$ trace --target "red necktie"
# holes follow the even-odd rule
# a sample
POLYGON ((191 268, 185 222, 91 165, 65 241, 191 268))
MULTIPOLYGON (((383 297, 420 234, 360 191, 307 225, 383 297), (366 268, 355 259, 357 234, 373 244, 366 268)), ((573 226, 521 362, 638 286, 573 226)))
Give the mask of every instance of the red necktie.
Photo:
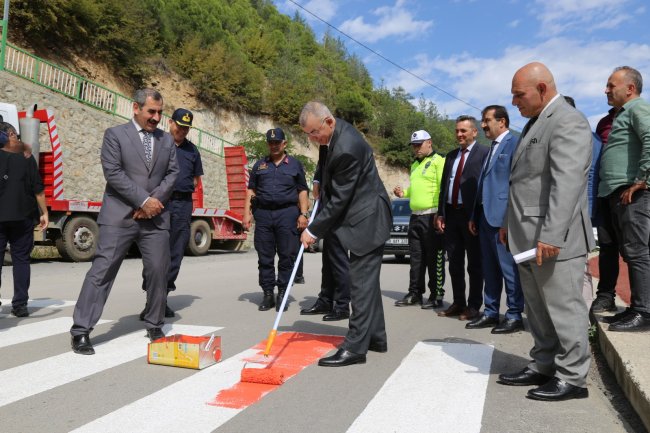
POLYGON ((464 164, 465 156, 467 149, 461 149, 461 157, 455 174, 454 181, 452 189, 452 204, 455 209, 458 205, 458 198, 461 178, 464 164))

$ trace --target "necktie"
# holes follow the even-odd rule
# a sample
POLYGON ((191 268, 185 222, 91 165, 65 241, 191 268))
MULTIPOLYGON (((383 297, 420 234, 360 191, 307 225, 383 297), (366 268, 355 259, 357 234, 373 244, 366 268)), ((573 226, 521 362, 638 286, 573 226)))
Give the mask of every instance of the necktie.
POLYGON ((483 201, 482 196, 482 188, 485 176, 491 162, 492 155, 496 146, 499 143, 495 140, 494 140, 491 145, 490 150, 486 159, 486 161, 483 167, 479 183, 477 195, 481 198, 481 205, 483 201))
POLYGON ((455 174, 454 181, 452 189, 452 203, 453 207, 458 207, 458 198, 461 178, 464 164, 465 156, 467 152, 467 149, 462 149, 461 153, 461 157, 455 174))
POLYGON ((483 173, 485 173, 488 169, 491 162, 492 155, 496 146, 499 143, 495 140, 494 140, 491 145, 489 154, 488 155, 486 159, 486 162, 483 168, 483 173))
POLYGON ((537 120, 538 118, 538 116, 536 116, 529 119, 529 120, 522 131, 521 137, 524 137, 532 127, 537 120))
POLYGON ((145 153, 145 160, 147 167, 150 167, 151 163, 152 155, 152 134, 149 132, 144 130, 142 131, 143 135, 143 142, 145 153))

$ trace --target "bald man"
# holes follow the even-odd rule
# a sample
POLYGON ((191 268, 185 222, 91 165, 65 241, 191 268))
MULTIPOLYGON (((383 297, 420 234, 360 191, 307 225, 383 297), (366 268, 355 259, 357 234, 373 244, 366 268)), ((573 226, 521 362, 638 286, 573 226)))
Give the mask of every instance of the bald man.
POLYGON ((514 255, 533 249, 535 253, 534 259, 518 264, 522 288, 526 302, 526 312, 534 344, 530 354, 533 360, 522 370, 513 374, 499 374, 499 382, 506 385, 539 386, 527 392, 527 398, 552 401, 587 397, 586 379, 590 362, 588 335, 588 310, 581 293, 586 255, 595 246, 589 218, 586 190, 592 151, 590 126, 584 116, 569 104, 558 94, 552 74, 545 65, 535 62, 524 66, 515 73, 512 82, 512 102, 519 110, 522 116, 530 119, 523 131, 512 159, 508 208, 499 239, 506 244, 514 255))

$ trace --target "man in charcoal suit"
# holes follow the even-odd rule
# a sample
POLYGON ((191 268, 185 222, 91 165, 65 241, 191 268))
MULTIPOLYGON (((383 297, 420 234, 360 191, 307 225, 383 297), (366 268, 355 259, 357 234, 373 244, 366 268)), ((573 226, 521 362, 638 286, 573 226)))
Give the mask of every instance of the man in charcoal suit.
POLYGON ((300 126, 312 140, 329 147, 327 157, 321 173, 321 191, 322 207, 311 224, 302 233, 301 240, 306 247, 331 232, 336 234, 342 245, 350 253, 349 276, 352 312, 350 318, 349 329, 344 341, 334 355, 320 360, 318 365, 336 367, 366 362, 366 351, 387 352, 387 340, 379 280, 385 240, 389 238, 392 219, 390 201, 385 188, 379 177, 372 150, 360 133, 351 125, 343 120, 334 117, 326 106, 318 102, 308 102, 300 114, 300 126))

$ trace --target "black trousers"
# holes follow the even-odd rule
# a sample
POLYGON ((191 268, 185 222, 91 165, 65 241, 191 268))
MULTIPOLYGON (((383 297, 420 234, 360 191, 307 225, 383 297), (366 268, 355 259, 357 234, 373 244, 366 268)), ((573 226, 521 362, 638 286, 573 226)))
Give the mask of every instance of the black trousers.
POLYGON ((619 273, 619 245, 616 232, 612 219, 612 211, 609 198, 598 198, 599 214, 601 219, 597 228, 599 249, 599 259, 598 263, 600 276, 596 294, 597 297, 606 297, 613 300, 615 296, 615 289, 619 273))
POLYGON ((447 204, 445 210, 445 245, 447 250, 449 263, 449 272, 452 284, 453 296, 453 302, 462 306, 466 306, 479 310, 483 303, 483 279, 479 238, 471 234, 468 227, 469 219, 469 208, 463 208, 456 209, 447 204), (465 265, 465 255, 467 255, 467 272, 469 276, 469 294, 466 298, 465 265))
POLYGON ((30 284, 30 255, 33 248, 33 237, 34 223, 32 219, 26 219, 21 221, 4 222, 0 223, 0 252, 2 256, 0 259, 0 277, 1 275, 5 249, 8 242, 9 243, 12 260, 14 287, 14 293, 12 301, 12 307, 27 306, 28 298, 28 291, 30 284))
POLYGON ((412 214, 410 219, 408 236, 410 255, 410 265, 409 292, 425 294, 425 275, 428 271, 428 286, 432 295, 444 295, 445 272, 444 267, 444 235, 436 232, 434 225, 434 214, 420 215, 412 214))
POLYGON ((322 263, 322 271, 321 290, 318 297, 320 301, 333 306, 333 311, 340 311, 349 312, 350 294, 350 262, 348 253, 341 244, 339 239, 334 233, 329 233, 323 240, 322 263))

